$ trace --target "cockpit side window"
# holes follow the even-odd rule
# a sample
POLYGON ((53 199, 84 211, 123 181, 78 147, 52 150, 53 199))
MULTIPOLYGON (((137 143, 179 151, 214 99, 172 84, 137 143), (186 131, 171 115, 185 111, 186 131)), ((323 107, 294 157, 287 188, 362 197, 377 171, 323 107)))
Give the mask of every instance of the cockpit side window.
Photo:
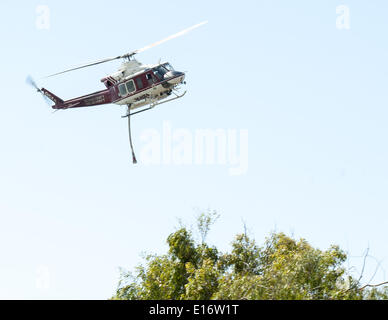
POLYGON ((153 80, 152 75, 153 74, 150 73, 146 74, 146 78, 148 82, 149 85, 152 85, 153 84, 153 80))

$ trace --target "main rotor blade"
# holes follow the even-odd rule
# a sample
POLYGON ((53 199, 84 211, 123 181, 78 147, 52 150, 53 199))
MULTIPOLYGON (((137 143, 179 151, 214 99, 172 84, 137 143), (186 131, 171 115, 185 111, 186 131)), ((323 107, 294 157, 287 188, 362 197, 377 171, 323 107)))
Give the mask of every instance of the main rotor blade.
POLYGON ((100 60, 75 67, 47 76, 46 78, 55 76, 80 69, 89 67, 119 59, 126 58, 130 58, 136 54, 143 52, 149 49, 159 45, 173 39, 181 36, 207 23, 209 21, 205 21, 179 32, 164 39, 137 50, 131 52, 123 55, 118 56, 100 60))
POLYGON ((82 65, 81 65, 77 67, 71 68, 64 71, 49 75, 45 78, 52 77, 58 75, 76 70, 77 70, 88 67, 104 63, 122 58, 124 56, 116 56, 118 57, 114 57, 100 60, 82 65))
POLYGON ((137 50, 136 50, 132 53, 129 55, 137 54, 145 51, 149 49, 159 45, 175 38, 182 36, 187 33, 203 25, 208 23, 208 21, 205 21, 179 32, 164 39, 149 45, 137 50))

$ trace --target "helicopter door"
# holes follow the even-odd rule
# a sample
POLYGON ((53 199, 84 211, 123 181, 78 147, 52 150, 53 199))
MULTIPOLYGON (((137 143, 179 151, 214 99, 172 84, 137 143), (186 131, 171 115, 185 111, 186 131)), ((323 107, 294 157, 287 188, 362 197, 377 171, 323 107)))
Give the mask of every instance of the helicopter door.
POLYGON ((143 80, 141 76, 140 76, 136 78, 135 78, 137 90, 139 90, 143 89, 144 85, 143 84, 143 80))

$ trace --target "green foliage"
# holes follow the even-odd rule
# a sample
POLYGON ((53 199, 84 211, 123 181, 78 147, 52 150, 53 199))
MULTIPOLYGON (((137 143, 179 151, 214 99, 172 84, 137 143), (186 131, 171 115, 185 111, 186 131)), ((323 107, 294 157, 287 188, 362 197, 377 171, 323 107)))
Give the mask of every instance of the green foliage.
POLYGON ((314 248, 304 239, 296 240, 281 233, 271 233, 261 248, 246 233, 237 235, 233 241, 231 252, 223 254, 214 247, 209 246, 205 241, 211 226, 218 217, 215 212, 200 215, 197 220, 197 226, 201 239, 201 243, 196 243, 191 232, 183 227, 171 234, 167 240, 169 250, 166 255, 147 255, 144 264, 137 267, 134 273, 122 272, 116 295, 111 299, 156 300, 170 299, 174 300, 245 299, 280 299, 284 300, 295 299, 388 299, 388 287, 382 289, 362 287, 358 281, 351 276, 343 266, 348 256, 336 245, 324 251, 314 248))
POLYGON ((172 259, 179 261, 183 263, 191 262, 195 264, 198 259, 197 252, 194 241, 193 242, 192 236, 190 232, 184 228, 182 228, 177 231, 169 236, 167 240, 169 247, 169 252, 172 259))
POLYGON ((197 227, 200 234, 202 243, 204 243, 206 239, 207 235, 210 230, 211 225, 213 225, 219 217, 219 215, 214 211, 206 213, 201 213, 197 218, 197 227))

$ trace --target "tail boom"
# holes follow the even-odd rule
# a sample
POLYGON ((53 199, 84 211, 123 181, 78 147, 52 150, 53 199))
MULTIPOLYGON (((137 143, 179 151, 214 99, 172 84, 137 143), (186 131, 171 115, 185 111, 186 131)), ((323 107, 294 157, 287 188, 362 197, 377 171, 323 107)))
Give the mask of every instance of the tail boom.
POLYGON ((47 97, 57 105, 65 103, 64 102, 64 101, 51 92, 44 88, 40 89, 40 92, 47 97))
POLYGON ((54 102, 53 109, 65 109, 82 107, 86 107, 105 104, 111 103, 112 99, 111 94, 109 90, 104 90, 69 100, 64 101, 43 87, 41 90, 43 94, 49 98, 50 100, 54 102))

